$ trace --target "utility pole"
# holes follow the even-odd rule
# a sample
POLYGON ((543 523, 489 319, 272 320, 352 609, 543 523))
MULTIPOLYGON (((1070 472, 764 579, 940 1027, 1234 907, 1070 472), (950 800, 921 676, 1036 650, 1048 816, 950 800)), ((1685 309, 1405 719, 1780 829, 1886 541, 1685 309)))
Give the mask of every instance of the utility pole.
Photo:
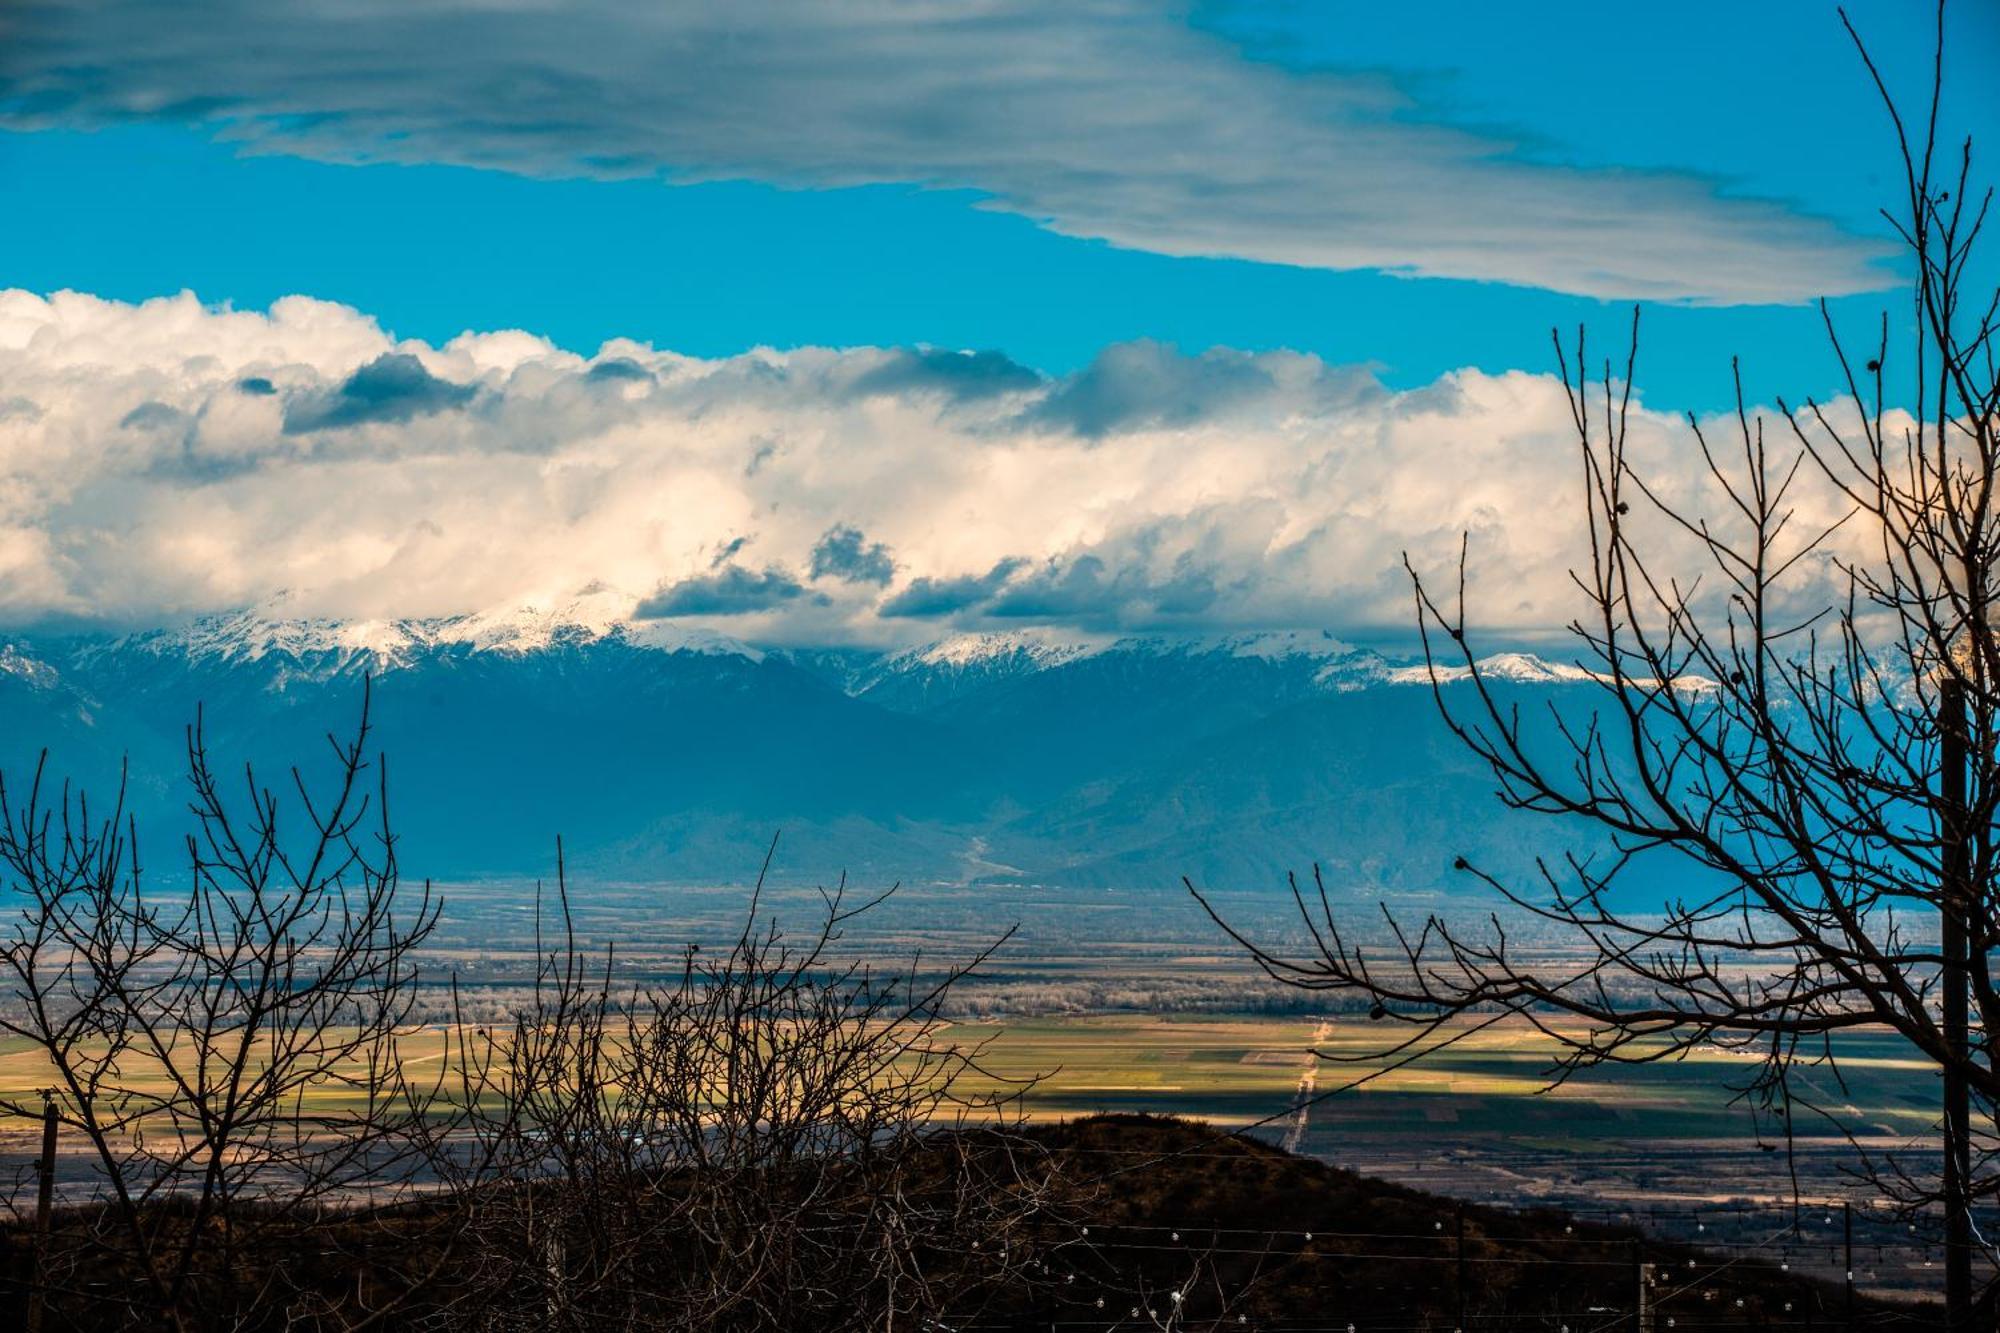
POLYGON ((46 1316, 49 1236, 51 1228, 58 1122, 56 1105, 52 1096, 45 1092, 41 1151, 37 1163, 38 1185, 33 1263, 34 1268, 27 1313, 27 1333, 42 1333, 46 1316))
POLYGON ((1969 1128, 1970 1096, 1966 1067, 1969 1056, 1969 972, 1970 863, 1966 823, 1968 748, 1966 708, 1962 683, 1948 670, 1939 686, 1941 832, 1943 836, 1940 917, 1942 1016, 1944 1045, 1943 1078, 1946 1327, 1958 1333, 1971 1329, 1972 1315, 1969 1128))

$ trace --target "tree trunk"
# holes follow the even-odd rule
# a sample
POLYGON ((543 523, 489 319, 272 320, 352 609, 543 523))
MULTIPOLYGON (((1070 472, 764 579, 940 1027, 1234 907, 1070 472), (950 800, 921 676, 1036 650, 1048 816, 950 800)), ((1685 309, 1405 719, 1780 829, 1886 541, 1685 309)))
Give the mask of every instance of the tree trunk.
POLYGON ((1961 683, 1949 679, 1940 684, 1940 790, 1944 814, 1941 893, 1942 1015, 1946 1053, 1943 1069, 1944 1168, 1943 1191, 1946 1214, 1945 1275, 1947 1327, 1957 1332, 1972 1327, 1972 1232, 1969 1213, 1970 1092, 1965 1069, 1969 1054, 1968 986, 1969 852, 1965 827, 1967 760, 1966 711, 1961 683))

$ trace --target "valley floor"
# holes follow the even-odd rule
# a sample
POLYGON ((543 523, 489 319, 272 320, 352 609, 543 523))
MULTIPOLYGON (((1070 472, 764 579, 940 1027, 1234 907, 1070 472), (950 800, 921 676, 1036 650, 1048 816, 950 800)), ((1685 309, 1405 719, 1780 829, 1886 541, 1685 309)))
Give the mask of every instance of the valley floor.
MULTIPOLYGON (((1749 1068, 1743 1056, 1710 1047, 1680 1059, 1590 1072, 1550 1087, 1551 1041, 1519 1020, 1451 1032, 1448 1046, 1413 1066, 1388 1070, 1370 1056, 1393 1032, 1358 1013, 1315 1009, 1326 997, 1278 988, 1247 967, 1184 896, 1163 891, 1084 895, 935 887, 910 892, 859 924, 841 948, 873 960, 965 958, 1015 919, 1022 929, 951 1001, 949 1041, 990 1044, 981 1061, 997 1080, 1037 1076, 1022 1109, 1043 1125, 1111 1111, 1195 1117, 1384 1180, 1509 1210, 1548 1206, 1690 1244, 1739 1244, 1821 1277, 1845 1272, 1848 1218, 1837 1205, 1850 1199, 1855 1276, 1864 1289, 1890 1293, 1933 1288, 1934 1239, 1863 1205, 1869 1194, 1852 1180, 1853 1148, 1835 1137, 1802 1138, 1795 1146, 1798 1197, 1836 1205, 1793 1211, 1786 1153, 1734 1098, 1749 1068)), ((618 939, 621 969, 634 983, 675 968, 686 940, 727 942, 748 900, 744 890, 611 886, 585 889, 571 903, 582 936, 618 939)), ((450 892, 439 962, 456 970, 474 1020, 506 1013, 531 971, 533 889, 485 886, 450 892)), ((1935 1080, 1883 1035, 1843 1039, 1844 1090, 1815 1088, 1874 1151, 1928 1155, 1937 1118, 1935 1080)), ((38 1059, 16 1043, 0 1043, 0 1093, 30 1093, 45 1082, 38 1059)), ((24 1171, 34 1147, 32 1126, 0 1127, 0 1181, 24 1171)), ((763 907, 810 920, 811 896, 774 892, 763 907)), ((441 1010, 413 1047, 445 1042, 441 1010)), ((1273 906, 1268 894, 1237 901, 1244 913, 1273 906)), ((66 1159, 64 1174, 81 1184, 81 1156, 66 1159)))
MULTIPOLYGON (((1548 1208, 1691 1246, 1736 1246, 1810 1276, 1838 1282, 1847 1267, 1850 1225, 1855 1279, 1862 1290, 1885 1294, 1923 1292, 1934 1286, 1935 1239, 1870 1207, 1850 1176, 1854 1149, 1837 1137, 1805 1138, 1796 1143, 1799 1197, 1809 1204, 1795 1214, 1783 1150, 1763 1147, 1747 1110, 1731 1104, 1733 1054, 1709 1049, 1676 1061, 1590 1072, 1553 1088, 1547 1082, 1551 1040, 1517 1020, 1456 1032, 1448 1048, 1413 1066, 1389 1070, 1372 1057, 1384 1031, 1361 1015, 1093 1014, 957 1021, 944 1036, 961 1044, 987 1043, 981 1062, 994 1087, 1035 1077, 1020 1106, 1031 1122, 1054 1125, 1106 1112, 1193 1117, 1377 1179, 1507 1210, 1548 1208)), ((1915 1063, 1896 1058, 1887 1038, 1854 1037, 1844 1063, 1853 1113, 1871 1151, 1926 1152, 1935 1112, 1924 1103, 1930 1082, 1915 1063)), ((12 1042, 0 1045, 0 1095, 29 1096, 46 1080, 35 1054, 12 1042)), ((33 1125, 0 1128, 0 1179, 27 1180, 37 1140, 33 1125)), ((79 1145, 67 1145, 60 1174, 69 1190, 86 1190, 90 1166, 79 1145)), ((1112 1172, 1146 1151, 1100 1139, 1091 1149, 1112 1172)), ((412 1033, 412 1051, 444 1038, 435 1030, 412 1033)))

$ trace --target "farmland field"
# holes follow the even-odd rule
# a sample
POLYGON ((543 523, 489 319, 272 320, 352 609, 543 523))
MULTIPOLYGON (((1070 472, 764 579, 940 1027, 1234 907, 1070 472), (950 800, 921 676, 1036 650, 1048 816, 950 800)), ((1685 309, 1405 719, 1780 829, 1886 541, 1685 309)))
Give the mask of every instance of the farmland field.
MULTIPOLYGON (((1030 1117, 1134 1110, 1193 1115, 1252 1132, 1352 1169, 1430 1191, 1512 1207, 1555 1206, 1589 1217, 1641 1223, 1652 1234, 1703 1244, 1774 1245, 1791 1266, 1837 1281, 1847 1260, 1835 1244, 1848 1220, 1837 1208, 1795 1210, 1786 1158, 1767 1122, 1762 1134, 1730 1090, 1745 1068, 1744 1057, 1708 1047, 1676 1060, 1588 1072, 1552 1089, 1545 1078, 1553 1042, 1516 1020, 1471 1033, 1413 1067, 1391 1070, 1363 1057, 1376 1049, 1383 1030, 1363 1017, 1093 1015, 1008 1022, 992 1050, 991 1066, 1010 1077, 1051 1070, 1026 1103, 1030 1117), (1305 1091, 1331 1095, 1301 1107, 1305 1091)), ((1848 1174, 1855 1161, 1852 1144, 1818 1124, 1794 1127, 1798 1191, 1805 1199, 1852 1199, 1857 1282, 1879 1292, 1925 1289, 1936 1254, 1925 1238, 1873 1206, 1848 1174)), ((1869 1151, 1932 1152, 1936 1091, 1929 1070, 1901 1056, 1887 1035, 1858 1034, 1841 1043, 1844 1098, 1821 1076, 1816 1091, 1844 1113, 1869 1151)), ((1004 1025, 964 1024, 968 1036, 1004 1025)), ((1107 1173, 1132 1164, 1107 1160, 1107 1173)))
MULTIPOLYGON (((1764 1225, 1793 1189, 1774 1127, 1731 1099, 1750 1067, 1743 1055, 1706 1047, 1675 1059, 1587 1071, 1556 1087, 1548 1085, 1554 1042, 1521 1020, 1461 1022, 1442 1049, 1415 1064, 1388 1070, 1370 1055, 1406 1029, 1338 1008, 1332 997, 1277 988, 1237 955, 1182 895, 1014 895, 999 903, 981 891, 927 889, 856 925, 834 949, 841 958, 955 960, 972 956, 1012 918, 1022 929, 954 996, 946 1040, 982 1044, 991 1088, 1038 1075, 1021 1107, 1034 1120, 1122 1110, 1188 1116, 1250 1132, 1341 1165, 1436 1192, 1518 1206, 1541 1203, 1644 1222, 1654 1230, 1716 1238, 1728 1209, 1746 1236, 1764 1225)), ((743 890, 616 889, 582 896, 571 904, 581 939, 618 938, 620 970, 635 985, 674 970, 686 941, 723 942, 741 925, 743 890)), ((1853 1034, 1839 1044, 1844 1091, 1816 1070, 1807 1082, 1874 1149, 1926 1150, 1935 1125, 1936 1082, 1887 1035, 1853 1034)), ((433 960, 440 971, 457 970, 468 1001, 488 1017, 505 1011, 531 975, 533 891, 486 889, 450 911, 433 960)), ((1794 1126, 1799 1189, 1808 1197, 1853 1197, 1851 1146, 1819 1124, 1794 1126)), ((0 1094, 30 1095, 47 1081, 39 1058, 16 1039, 0 1039, 0 1094)), ((441 1061, 451 1032, 435 1006, 408 1035, 405 1059, 441 1061)), ((0 1127, 0 1172, 18 1172, 32 1154, 33 1126, 0 1127)), ((1902 1247, 1871 1261, 1883 1287, 1920 1266, 1924 1253, 1898 1234, 1902 1247)), ((774 893, 763 905, 788 920, 810 921, 813 898, 774 893)), ((322 1109, 360 1094, 337 1086, 313 1091, 322 1109)), ((65 1175, 84 1172, 79 1145, 66 1145, 65 1175)), ((1864 1238, 1885 1235, 1886 1225, 1869 1217, 1859 1227, 1864 1238)), ((142 1086, 158 1077, 139 1067, 125 1072, 142 1086)), ((1235 905, 1247 915, 1270 905, 1249 898, 1235 905)))
MULTIPOLYGON (((950 1039, 966 1044, 991 1040, 983 1065, 1004 1078, 1044 1075, 1026 1099, 1026 1113, 1042 1118, 1114 1110, 1193 1115, 1230 1127, 1254 1127, 1319 1155, 1397 1174, 1457 1171, 1523 1154, 1569 1156, 1604 1167, 1713 1148, 1764 1157, 1750 1111, 1730 1100, 1749 1068, 1744 1056, 1707 1047, 1677 1059, 1587 1071, 1557 1088, 1547 1086, 1554 1043, 1519 1020, 1449 1030, 1443 1049, 1410 1066, 1385 1072, 1366 1055, 1409 1029, 1341 1009, 1338 997, 1280 988, 1247 964, 1184 893, 1006 891, 927 886, 910 890, 848 927, 833 954, 891 967, 919 955, 927 968, 970 958, 1014 922, 1019 931, 953 993, 950 1039), (1319 1099, 1297 1116, 1302 1079, 1319 1099)), ((617 885, 572 888, 570 905, 580 941, 618 940, 619 971, 636 986, 676 970, 687 942, 713 947, 739 929, 750 897, 745 889, 617 885)), ((480 1018, 505 1013, 532 975, 534 887, 484 885, 447 892, 445 922, 431 954, 435 976, 453 973, 480 1018)), ((1936 1091, 1928 1069, 1901 1056, 1891 1037, 1854 1034, 1841 1042, 1842 1093, 1821 1073, 1807 1083, 1854 1128, 1880 1144, 1925 1138, 1934 1123, 1936 1091)), ((0 1091, 19 1094, 44 1082, 38 1059, 17 1040, 0 1037, 0 1091)), ((1224 907, 1283 941, 1287 923, 1274 896, 1241 895, 1224 907)), ((766 894, 759 911, 799 928, 812 920, 817 896, 794 889, 766 894)), ((434 1004, 410 1042, 411 1058, 442 1059, 446 1011, 434 1004)))
MULTIPOLYGON (((1589 1071, 1551 1088, 1547 1076, 1555 1043, 1517 1019, 1469 1033, 1463 1024, 1451 1046, 1409 1067, 1390 1069, 1367 1057, 1384 1037, 1383 1028, 1355 1015, 1328 1019, 1211 1015, 1162 1019, 1133 1015, 1093 1015, 960 1025, 966 1035, 1000 1033, 987 1064, 1010 1077, 1049 1071, 1027 1102, 1029 1115, 1074 1115, 1103 1110, 1191 1113, 1227 1126, 1252 1126, 1276 1138, 1296 1133, 1297 1146, 1318 1156, 1454 1192, 1554 1198, 1569 1194, 1548 1173, 1561 1162, 1579 1193, 1643 1193, 1652 1198, 1774 1197, 1789 1187, 1766 1143, 1776 1144, 1767 1121, 1761 1137, 1748 1108, 1730 1104, 1747 1065, 1742 1055, 1706 1047, 1678 1059, 1589 1071), (1301 1085, 1310 1072, 1313 1102, 1300 1113, 1301 1085), (1530 1179, 1518 1167, 1527 1159, 1538 1163, 1530 1179), (1718 1177, 1716 1162, 1737 1164, 1718 1177)), ((1874 1147, 1922 1143, 1936 1120, 1930 1076, 1921 1063, 1900 1057, 1890 1037, 1862 1034, 1841 1044, 1846 1097, 1820 1087, 1874 1147)), ((1817 1126, 1795 1131, 1830 1192, 1837 1184, 1835 1143, 1817 1126)))

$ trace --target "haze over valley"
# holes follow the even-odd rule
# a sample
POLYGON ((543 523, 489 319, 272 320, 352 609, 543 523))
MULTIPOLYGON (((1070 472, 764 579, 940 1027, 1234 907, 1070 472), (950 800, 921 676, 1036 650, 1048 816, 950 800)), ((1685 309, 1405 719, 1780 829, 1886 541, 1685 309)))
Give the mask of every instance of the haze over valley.
MULTIPOLYGON (((0 728, 47 744, 52 772, 103 787, 129 758, 132 807, 151 822, 178 809, 186 723, 200 706, 217 758, 273 771, 322 752, 321 736, 358 715, 364 680, 373 678, 375 739, 391 759, 405 870, 443 880, 545 875, 559 834, 575 868, 618 880, 738 884, 753 876, 773 835, 783 834, 780 878, 1143 889, 1177 895, 1182 875, 1219 888, 1271 888, 1318 863, 1332 882, 1352 891, 1449 892, 1459 854, 1510 872, 1529 866, 1541 828, 1498 807, 1492 778, 1443 729, 1422 661, 1351 646, 1327 632, 1116 636, 1041 630, 963 634, 907 650, 758 648, 714 632, 604 617, 601 604, 434 621, 282 621, 249 613, 146 634, 11 638, 0 652, 0 728)), ((1577 667, 1517 653, 1488 662, 1491 679, 1530 706, 1586 716, 1602 688, 1577 667)))

